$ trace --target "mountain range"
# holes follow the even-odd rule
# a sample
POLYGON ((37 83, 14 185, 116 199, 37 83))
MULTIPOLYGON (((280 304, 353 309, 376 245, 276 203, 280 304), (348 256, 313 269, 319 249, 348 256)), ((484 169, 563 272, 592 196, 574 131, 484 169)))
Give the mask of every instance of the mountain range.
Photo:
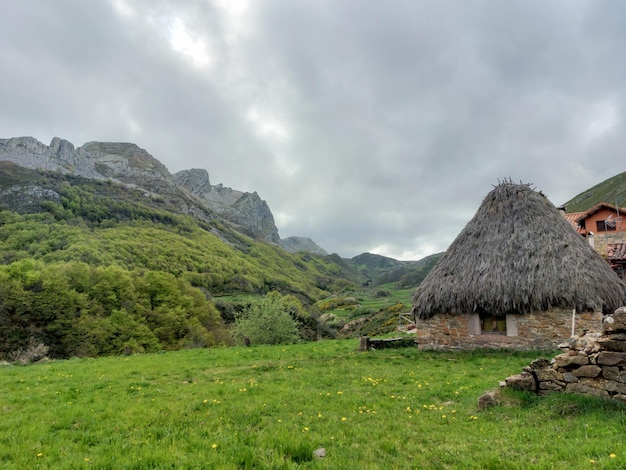
POLYGON ((0 208, 24 214, 47 212, 50 204, 68 208, 67 196, 61 188, 79 188, 93 195, 83 195, 79 205, 86 206, 85 198, 97 198, 88 203, 92 209, 76 213, 85 218, 93 217, 93 212, 103 212, 95 218, 106 219, 107 224, 114 224, 123 219, 132 218, 142 211, 136 208, 112 209, 115 205, 135 206, 140 205, 173 214, 190 216, 212 235, 227 244, 244 251, 249 249, 241 236, 296 254, 320 256, 342 266, 332 270, 357 285, 377 285, 389 282, 399 282, 402 287, 411 287, 418 284, 439 255, 419 261, 400 261, 379 255, 365 253, 352 259, 342 259, 336 255, 330 255, 308 237, 300 236, 281 238, 268 205, 256 192, 246 192, 211 183, 208 171, 204 169, 190 169, 171 174, 165 166, 145 150, 133 143, 89 142, 77 147, 69 141, 56 137, 47 145, 32 137, 0 138, 0 208))
MULTIPOLYGON (((68 141, 55 136, 48 146, 32 137, 17 137, 0 140, 0 161, 11 162, 24 168, 48 171, 100 181, 112 181, 145 191, 147 197, 159 196, 170 199, 181 213, 190 214, 202 220, 210 220, 217 217, 238 231, 255 239, 274 244, 292 252, 304 250, 318 254, 328 254, 307 237, 280 238, 272 213, 266 202, 256 193, 243 192, 221 185, 211 185, 207 171, 203 169, 191 169, 171 174, 166 167, 145 150, 132 143, 89 142, 78 148, 68 141)), ((24 199, 18 194, 12 193, 12 197, 24 199)), ((52 193, 41 197, 55 197, 52 193)))

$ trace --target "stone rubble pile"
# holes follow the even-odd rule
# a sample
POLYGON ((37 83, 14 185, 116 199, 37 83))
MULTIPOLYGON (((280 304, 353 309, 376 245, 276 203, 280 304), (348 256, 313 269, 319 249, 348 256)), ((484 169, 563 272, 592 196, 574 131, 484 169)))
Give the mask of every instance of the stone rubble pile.
POLYGON ((581 337, 573 337, 558 347, 564 351, 551 360, 539 359, 524 368, 522 373, 508 377, 501 385, 515 389, 531 391, 541 396, 556 392, 566 392, 584 394, 619 400, 626 401, 626 307, 620 307, 611 315, 605 316, 602 321, 602 333, 588 333, 581 337))

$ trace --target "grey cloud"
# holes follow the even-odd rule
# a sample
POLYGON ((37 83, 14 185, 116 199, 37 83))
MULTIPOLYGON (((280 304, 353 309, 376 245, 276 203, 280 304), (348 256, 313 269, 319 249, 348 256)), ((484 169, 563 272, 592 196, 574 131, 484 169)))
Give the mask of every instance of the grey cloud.
POLYGON ((218 2, 127 1, 135 15, 118 15, 113 2, 66 0, 43 2, 28 0, 6 4, 0 39, 0 60, 7 75, 0 82, 0 126, 7 135, 32 135, 44 141, 57 134, 79 145, 89 140, 133 141, 150 152, 172 171, 195 167, 208 169, 212 181, 246 191, 257 191, 277 216, 281 236, 308 235, 327 250, 346 256, 377 249, 390 256, 419 256, 446 249, 499 178, 532 182, 557 205, 608 177, 623 171, 625 66, 621 58, 626 42, 624 25, 626 7, 617 2, 583 0, 563 2, 476 0, 378 2, 373 0, 321 1, 257 0, 246 2, 236 25, 218 2), (192 38, 206 43, 209 65, 199 68, 170 46, 167 36, 175 18, 180 18, 192 38), (271 119, 280 127, 277 136, 260 126, 271 119))

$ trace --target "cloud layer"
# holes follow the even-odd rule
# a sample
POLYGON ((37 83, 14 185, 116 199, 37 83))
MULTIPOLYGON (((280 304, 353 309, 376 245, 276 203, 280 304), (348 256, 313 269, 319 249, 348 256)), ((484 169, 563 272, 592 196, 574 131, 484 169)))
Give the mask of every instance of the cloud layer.
POLYGON ((621 60, 626 44, 626 4, 597 0, 540 1, 450 0, 380 2, 376 0, 224 0, 179 2, 172 0, 51 1, 23 0, 4 5, 0 44, 3 78, 0 82, 0 137, 31 135, 47 143, 55 135, 79 145, 91 140, 136 142, 174 172, 189 168, 206 168, 212 181, 244 191, 257 191, 273 211, 281 236, 308 235, 327 250, 348 257, 368 251, 403 259, 416 259, 445 249, 469 220, 493 185, 505 178, 532 183, 557 205, 605 179, 626 170, 621 151, 626 145, 624 122, 625 62, 621 60))

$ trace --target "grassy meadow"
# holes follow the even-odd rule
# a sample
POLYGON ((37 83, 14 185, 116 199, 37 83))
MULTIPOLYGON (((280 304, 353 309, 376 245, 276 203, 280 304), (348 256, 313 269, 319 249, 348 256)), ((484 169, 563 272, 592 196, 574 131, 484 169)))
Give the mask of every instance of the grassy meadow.
POLYGON ((503 404, 479 412, 476 398, 538 357, 539 353, 476 352, 472 353, 434 353, 407 349, 360 352, 355 339, 290 345, 186 350, 168 353, 56 361, 25 366, 0 366, 0 469, 149 469, 172 468, 224 469, 267 468, 394 469, 417 468, 522 469, 625 468, 626 454, 623 443, 626 432, 626 407, 618 403, 564 394, 544 398, 505 392, 503 404), (312 457, 318 448, 325 448, 325 458, 312 457))

